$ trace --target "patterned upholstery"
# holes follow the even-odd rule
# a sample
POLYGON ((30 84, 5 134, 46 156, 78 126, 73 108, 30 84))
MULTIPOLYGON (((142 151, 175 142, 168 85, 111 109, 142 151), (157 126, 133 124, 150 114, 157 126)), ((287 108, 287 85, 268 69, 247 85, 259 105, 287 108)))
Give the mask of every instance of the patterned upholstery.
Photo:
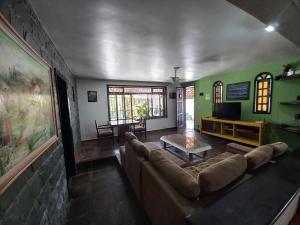
POLYGON ((211 158, 210 158, 204 162, 200 163, 200 164, 184 168, 186 172, 187 172, 193 176, 193 177, 198 178, 199 173, 204 169, 214 164, 232 156, 234 154, 229 152, 225 152, 220 154, 219 154, 211 158))

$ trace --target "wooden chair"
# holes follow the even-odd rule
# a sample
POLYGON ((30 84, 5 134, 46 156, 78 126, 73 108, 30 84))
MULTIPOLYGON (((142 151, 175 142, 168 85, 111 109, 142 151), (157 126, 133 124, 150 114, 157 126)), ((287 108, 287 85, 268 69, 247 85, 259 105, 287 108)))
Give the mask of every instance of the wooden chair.
POLYGON ((146 121, 145 117, 142 117, 139 122, 139 124, 135 125, 133 125, 133 130, 134 134, 140 133, 144 133, 145 137, 146 140, 147 134, 147 130, 146 121))
POLYGON ((112 138, 114 142, 114 138, 113 127, 107 124, 103 125, 98 125, 96 120, 95 119, 95 124, 97 135, 97 139, 99 140, 101 139, 112 138))

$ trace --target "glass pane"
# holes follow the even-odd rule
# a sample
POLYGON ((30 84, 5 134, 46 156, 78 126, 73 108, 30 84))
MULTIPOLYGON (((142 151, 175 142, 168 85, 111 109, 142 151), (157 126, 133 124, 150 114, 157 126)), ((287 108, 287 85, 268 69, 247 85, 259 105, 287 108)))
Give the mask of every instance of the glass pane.
POLYGON ((160 116, 165 116, 164 103, 164 95, 159 95, 160 101, 160 108, 161 112, 160 110, 160 116))
POLYGON ((125 95, 125 113, 126 119, 132 119, 132 115, 131 100, 131 96, 129 95, 125 95))
POLYGON ((263 97, 263 103, 267 103, 267 99, 269 99, 267 97, 263 97))
POLYGON ((268 94, 268 89, 264 89, 263 92, 263 96, 267 96, 268 94))
POLYGON ((161 116, 160 104, 160 100, 159 95, 152 95, 152 103, 153 109, 152 107, 153 116, 161 116))
POLYGON ((267 111, 267 105, 265 103, 263 106, 263 110, 262 108, 263 111, 267 111))
POLYGON ((110 86, 109 87, 109 93, 123 93, 123 88, 122 87, 110 86))
POLYGON ((257 108, 258 111, 261 111, 262 110, 262 106, 260 105, 258 105, 257 108))
POLYGON ((109 95, 109 103, 110 115, 110 119, 113 120, 117 120, 117 116, 116 101, 116 95, 109 95))
POLYGON ((141 116, 145 116, 147 117, 149 116, 148 99, 146 94, 140 94, 138 95, 132 95, 132 102, 133 112, 133 116, 135 119, 139 119, 141 116))
POLYGON ((262 97, 260 97, 259 96, 258 101, 259 104, 262 103, 262 97))
POLYGON ((259 90, 258 92, 258 96, 262 96, 262 90, 259 90))
POLYGON ((262 89, 263 87, 263 82, 259 82, 258 85, 258 89, 262 89))
POLYGON ((266 82, 262 82, 264 83, 263 87, 265 88, 269 88, 268 87, 269 82, 268 81, 264 81, 266 82))
POLYGON ((125 87, 124 90, 125 93, 143 93, 141 94, 148 93, 152 93, 152 88, 144 87, 125 87))
POLYGON ((154 88, 152 89, 153 93, 163 93, 163 88, 154 88))
POLYGON ((117 95, 117 99, 118 113, 118 119, 125 119, 125 114, 123 98, 125 96, 121 95, 117 95))

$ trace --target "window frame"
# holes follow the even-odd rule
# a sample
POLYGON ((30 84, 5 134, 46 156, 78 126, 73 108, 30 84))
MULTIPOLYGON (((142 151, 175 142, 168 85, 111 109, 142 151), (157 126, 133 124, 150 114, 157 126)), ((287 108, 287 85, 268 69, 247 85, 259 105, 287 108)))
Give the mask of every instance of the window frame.
POLYGON ((213 105, 215 105, 216 104, 223 103, 223 93, 224 95, 223 86, 224 86, 222 81, 219 80, 214 82, 212 87, 213 91, 213 99, 212 97, 213 105), (217 87, 221 87, 221 102, 219 102, 217 103, 216 100, 216 89, 217 87), (220 84, 222 85, 217 85, 220 84))
MULTIPOLYGON (((166 118, 168 117, 167 92, 167 86, 155 86, 135 85, 123 85, 107 84, 107 99, 108 117, 110 122, 111 120, 110 99, 110 95, 114 95, 116 96, 118 94, 110 94, 109 89, 111 87, 116 87, 123 88, 123 92, 118 95, 125 96, 121 99, 123 99, 125 120, 126 118, 125 98, 126 94, 131 96, 131 105, 130 109, 132 118, 133 120, 133 104, 132 99, 133 99, 132 95, 147 95, 147 102, 148 103, 149 111, 150 112, 151 107, 153 111, 153 107, 152 95, 156 95, 157 94, 158 96, 163 95, 164 116, 149 116, 145 118, 148 119, 153 119, 166 118), (151 93, 125 93, 124 88, 151 88, 151 93), (153 92, 153 89, 163 89, 163 90, 162 94, 153 92), (148 96, 149 95, 151 95, 151 97, 148 96)), ((116 101, 116 106, 117 120, 113 120, 115 121, 120 120, 124 120, 118 118, 118 105, 116 101)), ((148 113, 152 115, 154 114, 152 113, 154 112, 148 113)))
MULTIPOLYGON (((272 113, 272 109, 273 93, 274 79, 272 73, 268 72, 261 72, 255 77, 254 82, 254 90, 253 107, 253 113, 256 114, 270 114, 272 113), (266 78, 269 75, 272 77, 264 80, 268 82, 269 88, 268 86, 269 91, 268 95, 265 97, 268 97, 268 101, 267 105, 270 107, 266 109, 268 110, 266 111, 259 111, 257 110, 258 102, 258 90, 259 92, 258 85, 259 81, 257 79, 263 75, 264 74, 266 74, 266 78)), ((262 91, 264 89, 263 87, 262 91)), ((266 96, 261 96, 264 97, 266 96)))

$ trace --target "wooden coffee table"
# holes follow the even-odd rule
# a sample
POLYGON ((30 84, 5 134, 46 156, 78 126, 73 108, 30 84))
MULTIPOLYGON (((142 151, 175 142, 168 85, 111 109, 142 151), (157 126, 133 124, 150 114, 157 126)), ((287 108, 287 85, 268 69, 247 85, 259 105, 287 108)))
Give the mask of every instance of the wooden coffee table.
MULTIPOLYGON (((206 152, 212 149, 211 146, 205 143, 200 141, 193 137, 189 137, 182 134, 174 134, 170 135, 163 136, 159 139, 164 142, 164 149, 169 150, 166 148, 168 148, 167 144, 176 148, 186 153, 188 153, 189 157, 189 161, 193 161, 193 155, 195 155, 198 157, 205 158, 206 154, 206 152), (197 154, 198 153, 203 153, 203 157, 197 154)), ((169 151, 173 154, 175 152, 169 151)), ((178 155, 177 155, 177 156, 181 157, 178 155)))

